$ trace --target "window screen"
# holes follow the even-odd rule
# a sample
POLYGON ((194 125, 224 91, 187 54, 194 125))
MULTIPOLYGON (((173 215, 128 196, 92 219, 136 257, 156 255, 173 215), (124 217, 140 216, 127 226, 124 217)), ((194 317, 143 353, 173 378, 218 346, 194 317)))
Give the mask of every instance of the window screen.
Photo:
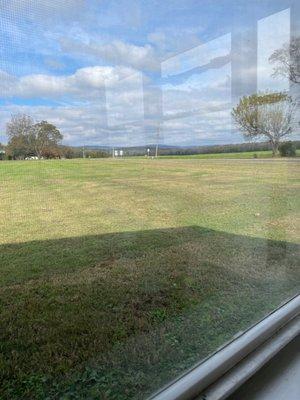
POLYGON ((299 186, 300 2, 289 0, 115 1, 97 0, 0 0, 0 378, 0 399, 145 399, 258 321, 299 291, 299 186))

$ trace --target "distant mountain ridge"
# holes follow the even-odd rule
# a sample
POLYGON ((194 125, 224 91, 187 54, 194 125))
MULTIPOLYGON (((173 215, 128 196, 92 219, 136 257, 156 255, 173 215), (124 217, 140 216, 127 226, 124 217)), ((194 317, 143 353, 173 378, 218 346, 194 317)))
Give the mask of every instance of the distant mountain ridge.
MULTIPOLYGON (((192 146, 169 145, 163 144, 158 144, 158 155, 186 155, 201 154, 224 153, 244 152, 251 151, 261 151, 270 150, 272 146, 267 142, 249 142, 245 143, 227 144, 214 145, 192 146)), ((83 149, 87 151, 99 151, 101 150, 110 153, 114 150, 123 150, 125 156, 144 155, 148 153, 147 150, 150 149, 149 155, 155 155, 156 144, 148 144, 141 146, 105 146, 98 145, 76 146, 71 146, 76 149, 83 149)), ((300 140, 294 140, 293 142, 297 149, 300 149, 300 140)))

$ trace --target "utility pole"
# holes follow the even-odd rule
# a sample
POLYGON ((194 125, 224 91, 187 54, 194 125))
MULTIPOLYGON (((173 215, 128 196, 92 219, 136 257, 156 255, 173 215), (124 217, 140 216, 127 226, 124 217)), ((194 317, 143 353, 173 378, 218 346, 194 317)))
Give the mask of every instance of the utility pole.
POLYGON ((83 146, 82 153, 84 159, 85 157, 85 146, 83 146))

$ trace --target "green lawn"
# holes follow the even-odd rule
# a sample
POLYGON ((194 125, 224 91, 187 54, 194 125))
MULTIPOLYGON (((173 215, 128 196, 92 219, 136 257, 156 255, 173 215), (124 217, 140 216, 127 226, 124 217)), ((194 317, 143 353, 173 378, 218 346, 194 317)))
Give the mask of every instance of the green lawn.
MULTIPOLYGON (((162 157, 167 158, 184 158, 188 159, 192 158, 201 159, 243 159, 262 158, 272 158, 272 152, 270 151, 250 151, 248 152, 243 152, 221 153, 202 154, 186 155, 164 156, 162 157)), ((300 150, 296 150, 296 157, 300 157, 300 150)))
POLYGON ((123 159, 9 162, 0 162, 0 390, 0 400, 29 399, 141 399, 215 350, 234 335, 257 321, 284 301, 298 292, 300 287, 299 254, 299 212, 300 206, 299 163, 295 160, 205 160, 193 158, 123 159))

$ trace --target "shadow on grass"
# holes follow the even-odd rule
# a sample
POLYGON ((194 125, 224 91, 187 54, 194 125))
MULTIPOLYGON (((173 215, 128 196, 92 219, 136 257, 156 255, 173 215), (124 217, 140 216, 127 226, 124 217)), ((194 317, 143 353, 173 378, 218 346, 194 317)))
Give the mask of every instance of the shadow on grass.
POLYGON ((1 283, 0 290, 1 319, 0 340, 0 368, 3 382, 0 388, 0 399, 29 398, 80 398, 127 399, 142 398, 213 351, 234 335, 259 319, 299 289, 299 245, 290 243, 236 235, 194 226, 178 228, 109 234, 4 245, 0 246, 1 283))

